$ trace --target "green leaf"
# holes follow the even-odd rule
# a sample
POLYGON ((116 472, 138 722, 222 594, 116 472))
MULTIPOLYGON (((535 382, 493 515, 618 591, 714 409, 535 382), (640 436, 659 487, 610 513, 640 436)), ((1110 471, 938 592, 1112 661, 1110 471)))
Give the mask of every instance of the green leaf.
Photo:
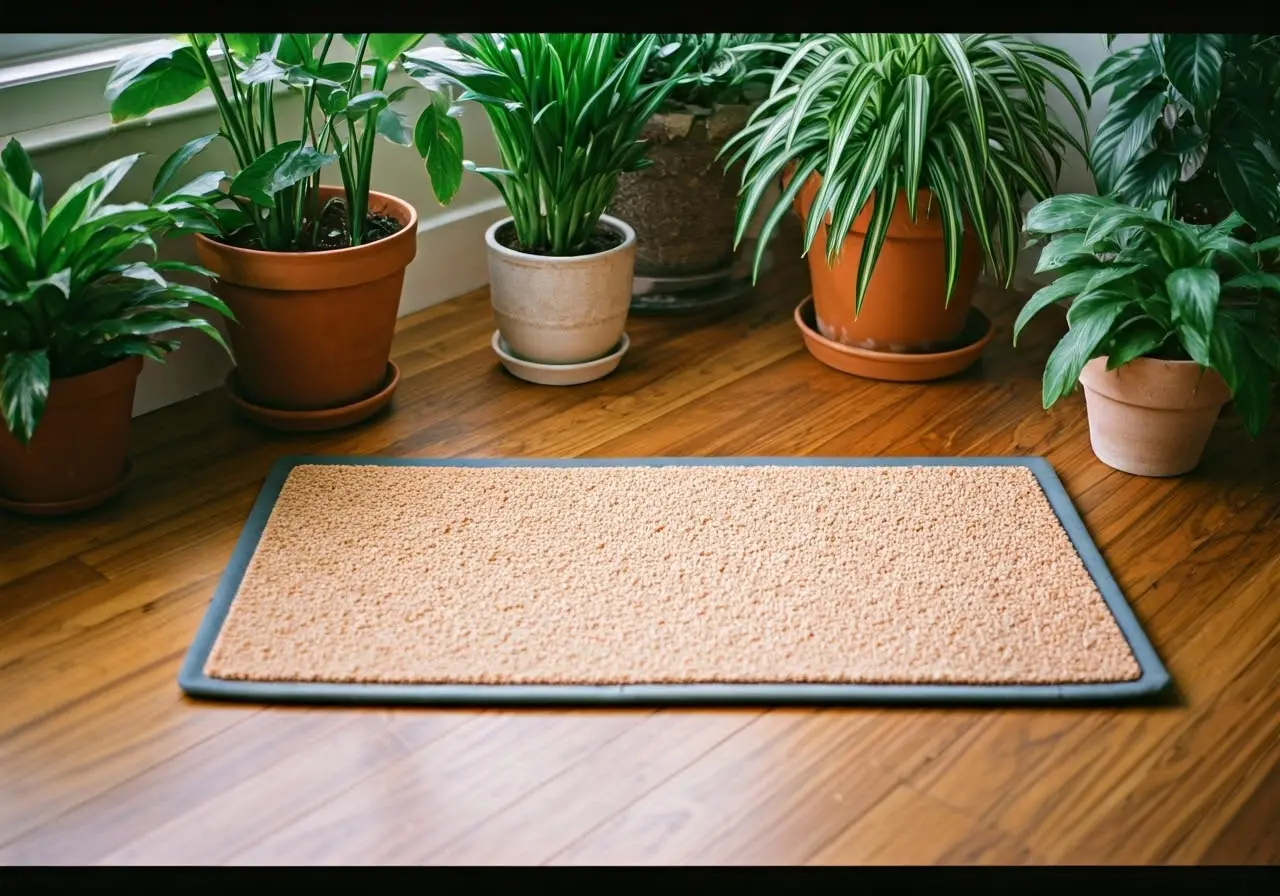
POLYGON ((337 154, 323 154, 310 145, 302 145, 298 140, 279 144, 257 159, 234 178, 228 190, 231 195, 243 197, 257 205, 269 207, 273 206, 275 194, 309 177, 337 158, 337 154))
POLYGON ((436 130, 425 158, 426 166, 434 193, 440 205, 447 205, 461 186, 463 141, 461 126, 456 118, 446 115, 435 117, 436 130))
POLYGON ((1217 104, 1221 86, 1226 39, 1224 34, 1189 33, 1169 33, 1164 36, 1164 51, 1163 56, 1165 73, 1175 88, 1196 109, 1196 118, 1200 119, 1217 104))
POLYGON ((1141 149, 1146 146, 1168 100, 1166 93, 1160 85, 1152 85, 1112 103, 1097 130, 1090 156, 1091 166, 1099 193, 1103 195, 1113 193, 1123 171, 1136 160, 1141 149))
POLYGON ((1037 274, 1059 269, 1074 261, 1093 258, 1093 253, 1084 245, 1085 237, 1078 233, 1065 233, 1050 240, 1042 249, 1035 270, 1037 274))
POLYGON ((398 60, 401 55, 416 46, 426 35, 425 33, 413 34, 371 33, 368 40, 366 53, 373 58, 388 63, 398 60))
POLYGON ((175 189, 161 201, 166 202, 171 202, 176 199, 183 198, 205 198, 218 192, 222 182, 228 178, 227 172, 221 171, 210 171, 202 174, 180 187, 175 189))
POLYGON ((1219 316, 1211 334, 1207 363, 1222 375, 1233 395, 1234 404, 1248 433, 1255 438, 1261 433, 1269 414, 1272 377, 1265 362, 1257 353, 1245 329, 1232 317, 1224 314, 1219 316))
POLYGON ((1094 275, 1095 270, 1088 269, 1071 272, 1060 277, 1050 284, 1038 290, 1032 295, 1019 314, 1013 326, 1013 343, 1016 347, 1018 337, 1029 321, 1042 310, 1050 305, 1065 299, 1074 297, 1085 289, 1094 275))
POLYGON ((1224 284, 1223 288, 1227 290, 1238 290, 1263 291, 1280 294, 1280 275, 1273 274, 1265 271, 1256 271, 1233 277, 1224 284))
POLYGON ((1224 143, 1221 151, 1211 154, 1212 166, 1225 195, 1235 209, 1256 232, 1271 232, 1280 218, 1280 185, 1275 171, 1253 143, 1242 136, 1224 143))
POLYGON ((42 178, 35 170, 29 157, 17 139, 10 139, 0 154, 0 162, 15 188, 32 203, 23 223, 31 231, 36 234, 44 228, 46 219, 42 178))
POLYGON ((924 75, 912 74, 904 79, 905 99, 907 111, 903 142, 904 185, 909 213, 912 219, 916 221, 916 197, 928 133, 929 96, 930 91, 928 79, 924 75))
POLYGON ((1113 325, 1125 306, 1121 302, 1101 303, 1090 310, 1094 313, 1081 317, 1052 351, 1047 361, 1043 380, 1042 399, 1043 406, 1046 410, 1063 397, 1073 391, 1085 364, 1098 354, 1099 345, 1109 334, 1113 325))
POLYGON ((0 367, 0 403, 7 428, 21 444, 28 444, 35 432, 42 417, 49 392, 51 376, 49 357, 44 349, 27 351, 13 351, 6 354, 0 367))
POLYGON ((1100 212, 1115 207, 1114 201, 1106 197, 1089 194, 1064 194, 1049 198, 1037 204, 1027 213, 1025 229, 1029 234, 1048 235, 1074 230, 1085 231, 1100 212))
POLYGON ((195 138, 185 144, 168 157, 159 170, 153 183, 152 198, 161 196, 164 189, 176 173, 188 162, 212 143, 221 134, 215 133, 195 138))
POLYGON ((206 87, 206 78, 198 60, 197 49, 176 43, 172 46, 122 60, 108 79, 106 97, 110 104, 112 121, 117 123, 132 118, 141 117, 159 108, 176 104, 192 97, 206 87))
POLYGON ((1184 323, 1206 334, 1210 332, 1217 309, 1221 286, 1218 274, 1210 268, 1181 268, 1169 273, 1164 284, 1171 303, 1174 324, 1184 323))
POLYGON ((1144 357, 1158 348, 1166 341, 1170 334, 1169 330, 1151 318, 1143 316, 1135 319, 1118 329, 1114 334, 1107 352, 1106 370, 1114 370, 1140 357, 1144 357))
POLYGON ((404 114, 389 106, 379 111, 376 121, 376 129, 378 134, 395 144, 403 146, 411 146, 414 142, 414 134, 410 129, 404 114))
POLYGON ((377 90, 362 93, 349 99, 343 113, 351 120, 357 120, 367 114, 386 108, 388 104, 388 97, 384 92, 377 90))

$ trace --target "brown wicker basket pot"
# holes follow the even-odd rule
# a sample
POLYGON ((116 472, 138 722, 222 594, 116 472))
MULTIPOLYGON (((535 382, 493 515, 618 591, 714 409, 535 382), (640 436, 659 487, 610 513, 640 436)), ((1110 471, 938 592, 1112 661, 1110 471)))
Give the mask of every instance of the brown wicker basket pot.
POLYGON ((641 171, 622 175, 608 213, 629 223, 637 233, 636 275, 648 277, 676 277, 703 274, 730 267, 733 254, 733 238, 738 182, 716 156, 729 138, 744 126, 751 111, 746 105, 725 105, 706 110, 660 113, 651 118, 642 131, 642 138, 651 141, 648 156, 654 163, 641 171))

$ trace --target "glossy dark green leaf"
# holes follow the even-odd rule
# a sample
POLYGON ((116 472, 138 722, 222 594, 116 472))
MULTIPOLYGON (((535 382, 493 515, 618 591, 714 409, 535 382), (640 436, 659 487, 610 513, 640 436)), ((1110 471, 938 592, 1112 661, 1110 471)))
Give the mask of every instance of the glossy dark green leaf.
POLYGON ((1219 301, 1221 286, 1218 274, 1210 268, 1182 268, 1172 271, 1166 278, 1166 292, 1169 297, 1175 324, 1182 322, 1207 334, 1211 330, 1219 301))
POLYGON ((1226 46, 1226 34, 1184 32, 1165 34, 1163 59, 1165 74, 1176 89, 1202 114, 1216 104, 1221 88, 1223 63, 1226 46))
POLYGON ((37 428, 42 417, 48 396, 51 378, 49 358, 44 349, 8 352, 0 363, 0 404, 8 430, 21 444, 29 443, 37 428))
POLYGON ((176 173, 193 158, 209 146, 219 136, 217 132, 195 138, 187 142, 166 159, 160 168, 153 183, 152 193, 153 197, 165 196, 163 192, 176 173))
POLYGON ((1107 349, 1107 370, 1114 370, 1140 357, 1145 357, 1157 349, 1166 341, 1170 334, 1168 330, 1153 319, 1145 316, 1134 320, 1129 324, 1116 330, 1107 349))
POLYGON ((207 86, 205 74, 199 63, 196 48, 175 43, 170 47, 122 60, 109 78, 106 93, 114 123, 145 115, 157 109, 182 102, 196 95, 207 86))
POLYGON ((228 189, 230 195, 242 197, 258 205, 270 207, 275 203, 274 196, 280 191, 309 177, 337 159, 336 154, 321 153, 312 146, 302 144, 298 141, 290 141, 276 146, 240 172, 233 180, 228 189))
POLYGON ((1047 361, 1043 379, 1042 402, 1046 409, 1073 391, 1085 364, 1098 354, 1099 347, 1124 307, 1120 302, 1099 304, 1092 314, 1082 317, 1055 346, 1047 361))
POLYGON ((1238 134, 1224 144, 1223 151, 1213 154, 1213 168, 1224 193, 1236 211, 1258 232, 1272 232, 1280 218, 1280 178, 1251 140, 1251 133, 1238 134))
POLYGON ((1114 98, 1094 137, 1090 158, 1091 166, 1099 193, 1105 195, 1114 191, 1123 171, 1137 160, 1142 149, 1146 146, 1168 100, 1164 88, 1157 83, 1119 99, 1114 98))

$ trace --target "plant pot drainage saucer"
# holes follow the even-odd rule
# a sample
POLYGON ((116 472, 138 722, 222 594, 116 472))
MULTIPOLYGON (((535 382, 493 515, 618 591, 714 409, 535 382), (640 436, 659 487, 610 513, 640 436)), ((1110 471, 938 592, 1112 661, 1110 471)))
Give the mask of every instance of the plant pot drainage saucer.
POLYGON ((879 351, 848 346, 825 337, 817 329, 812 296, 808 296, 797 307, 793 316, 809 351, 818 361, 843 372, 868 378, 901 382, 919 382, 939 379, 959 373, 977 361, 995 329, 989 318, 976 308, 971 308, 958 347, 949 351, 928 353, 904 353, 879 351))
POLYGON ((109 486, 91 494, 68 500, 52 502, 26 502, 0 497, 0 508, 21 515, 35 517, 53 517, 74 514, 93 508, 116 496, 126 485, 133 473, 133 464, 131 459, 126 459, 124 468, 120 476, 109 486))
POLYGON ((381 388, 373 395, 342 407, 313 410, 285 410, 269 408, 254 404, 241 395, 235 369, 228 373, 225 384, 232 402, 248 419, 265 427, 281 431, 312 432, 333 430, 353 425, 369 418, 388 405, 398 385, 400 378, 400 370, 394 362, 388 362, 386 374, 381 388))
POLYGON ((615 370, 629 348, 629 337, 625 332, 619 343, 609 354, 594 360, 571 364, 547 364, 530 361, 513 354, 509 346, 501 336, 500 331, 495 330, 491 339, 491 347, 507 371, 517 378, 540 385, 564 386, 582 384, 602 378, 615 370))
MULTIPOLYGON (((746 240, 730 266, 707 274, 682 276, 636 276, 633 281, 633 295, 629 309, 631 313, 658 315, 694 314, 728 307, 736 304, 751 291, 755 240, 746 240)), ((774 254, 768 248, 762 257, 760 271, 761 277, 774 267, 774 254)))

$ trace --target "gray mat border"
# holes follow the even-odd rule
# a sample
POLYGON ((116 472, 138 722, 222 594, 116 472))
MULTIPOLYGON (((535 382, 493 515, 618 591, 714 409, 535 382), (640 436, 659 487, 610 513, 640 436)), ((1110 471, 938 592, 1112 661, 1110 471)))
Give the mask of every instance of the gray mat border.
POLYGON ((547 459, 539 458, 410 458, 318 455, 281 457, 270 470, 179 673, 179 687, 190 697, 227 701, 294 704, 527 706, 532 705, 796 705, 848 704, 879 705, 1119 703, 1156 697, 1170 685, 1170 677, 1090 536, 1057 473, 1043 457, 691 457, 547 459), (1028 468, 1035 476, 1129 644, 1142 672, 1136 681, 1059 685, 840 684, 438 685, 231 681, 211 678, 202 671, 289 472, 298 465, 445 466, 466 467, 685 466, 1018 466, 1028 468))

